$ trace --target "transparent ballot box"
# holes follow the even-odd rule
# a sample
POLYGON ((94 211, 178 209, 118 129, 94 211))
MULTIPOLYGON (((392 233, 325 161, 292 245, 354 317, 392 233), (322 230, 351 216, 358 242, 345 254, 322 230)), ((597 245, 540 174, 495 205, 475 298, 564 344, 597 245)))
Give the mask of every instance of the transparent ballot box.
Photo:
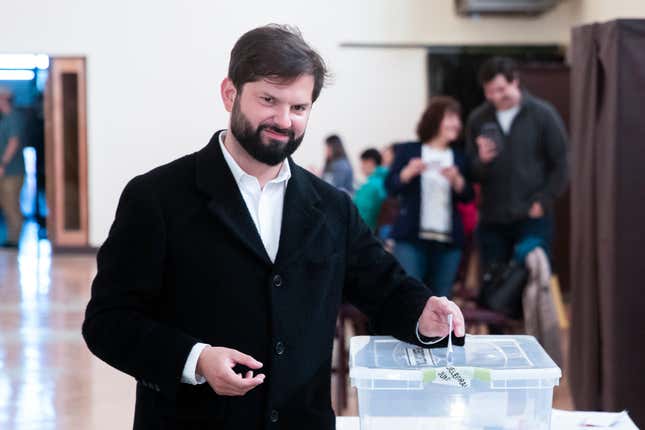
POLYGON ((419 430, 423 429, 536 430, 549 430, 552 407, 553 387, 559 383, 561 371, 533 336, 498 335, 474 336, 467 335, 464 347, 453 347, 452 363, 447 363, 447 348, 426 349, 388 337, 359 336, 351 339, 350 354, 350 375, 352 386, 357 387, 361 430, 419 430))

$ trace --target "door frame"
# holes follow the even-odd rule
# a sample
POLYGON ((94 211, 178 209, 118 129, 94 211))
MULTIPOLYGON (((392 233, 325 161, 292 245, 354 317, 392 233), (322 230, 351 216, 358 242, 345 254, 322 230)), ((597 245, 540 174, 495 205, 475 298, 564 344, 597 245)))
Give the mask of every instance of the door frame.
POLYGON ((54 249, 77 248, 88 247, 89 235, 87 138, 86 61, 84 57, 62 57, 52 56, 50 60, 49 74, 44 95, 45 121, 45 161, 46 193, 49 209, 47 225, 50 240, 54 249), (63 75, 72 73, 77 76, 76 101, 72 100, 76 108, 76 120, 77 164, 70 167, 78 170, 78 184, 66 183, 65 116, 74 112, 65 112, 65 102, 71 102, 65 99, 63 84, 63 75), (67 210, 78 210, 78 228, 67 228, 65 222, 67 210), (78 197, 77 201, 78 207, 71 209, 65 205, 69 187, 75 187, 74 191, 78 197))

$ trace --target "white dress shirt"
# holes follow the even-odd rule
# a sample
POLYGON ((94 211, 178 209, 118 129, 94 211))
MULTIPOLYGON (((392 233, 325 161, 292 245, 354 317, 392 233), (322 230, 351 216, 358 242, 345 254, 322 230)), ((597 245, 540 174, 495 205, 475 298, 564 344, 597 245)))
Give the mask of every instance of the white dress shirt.
POLYGON ((452 193, 449 181, 442 175, 441 170, 454 165, 454 157, 453 152, 450 148, 442 149, 437 149, 425 144, 422 147, 422 159, 427 167, 421 175, 421 208, 420 219, 421 237, 426 233, 436 233, 439 237, 450 235, 452 227, 452 193))
MULTIPOLYGON (((219 134, 219 142, 225 160, 236 182, 245 204, 258 232, 267 254, 273 263, 278 252, 283 212, 284 197, 288 181, 292 175, 288 161, 283 162, 279 174, 262 188, 257 178, 246 173, 237 163, 228 151, 224 144, 225 131, 219 134)), ((196 367, 199 356, 207 344, 197 343, 193 347, 185 364, 182 375, 181 381, 193 385, 204 383, 205 379, 200 375, 196 375, 196 367)))

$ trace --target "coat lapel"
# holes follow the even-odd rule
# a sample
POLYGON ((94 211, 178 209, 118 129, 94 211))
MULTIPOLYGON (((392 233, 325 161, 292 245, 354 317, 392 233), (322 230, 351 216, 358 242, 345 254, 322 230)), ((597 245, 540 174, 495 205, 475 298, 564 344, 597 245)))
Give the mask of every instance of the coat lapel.
POLYGON ((222 131, 218 131, 211 139, 208 145, 197 153, 196 160, 196 180, 198 188, 207 195, 209 200, 208 208, 238 239, 265 264, 272 264, 267 254, 256 227, 251 217, 235 180, 223 156, 219 142, 219 136, 222 131))
POLYGON ((312 246, 311 242, 320 228, 324 225, 325 215, 318 207, 321 200, 319 194, 313 186, 306 172, 289 159, 292 175, 289 181, 285 196, 279 248, 276 260, 276 265, 283 267, 302 255, 303 251, 312 246))

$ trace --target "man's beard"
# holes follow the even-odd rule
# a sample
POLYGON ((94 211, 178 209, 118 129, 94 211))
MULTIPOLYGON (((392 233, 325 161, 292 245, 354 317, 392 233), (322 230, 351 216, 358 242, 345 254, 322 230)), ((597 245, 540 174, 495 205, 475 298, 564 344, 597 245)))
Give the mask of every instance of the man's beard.
POLYGON ((283 129, 273 126, 265 124, 261 124, 254 130, 250 122, 242 112, 239 107, 238 99, 236 99, 231 114, 231 122, 230 131, 246 152, 256 160, 260 162, 271 166, 275 166, 281 163, 297 149, 301 143, 304 137, 304 133, 296 139, 292 129, 283 129), (263 143, 261 134, 263 130, 268 130, 288 136, 288 141, 283 141, 270 139, 267 144, 263 143))

